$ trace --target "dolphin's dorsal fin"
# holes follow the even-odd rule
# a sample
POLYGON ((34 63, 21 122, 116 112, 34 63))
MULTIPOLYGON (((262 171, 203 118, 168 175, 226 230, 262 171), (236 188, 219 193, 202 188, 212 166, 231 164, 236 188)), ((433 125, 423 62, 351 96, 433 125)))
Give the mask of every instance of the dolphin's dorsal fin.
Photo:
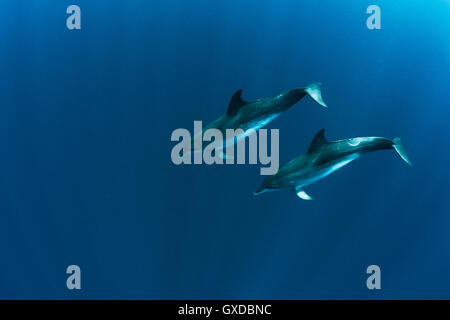
POLYGON ((236 115, 240 108, 249 102, 245 102, 241 97, 242 91, 242 89, 240 89, 232 96, 227 112, 228 117, 229 116, 232 116, 236 115))
POLYGON ((330 142, 326 139, 324 135, 325 129, 321 129, 315 136, 313 139, 311 144, 307 152, 309 153, 313 152, 322 146, 330 144, 330 142))

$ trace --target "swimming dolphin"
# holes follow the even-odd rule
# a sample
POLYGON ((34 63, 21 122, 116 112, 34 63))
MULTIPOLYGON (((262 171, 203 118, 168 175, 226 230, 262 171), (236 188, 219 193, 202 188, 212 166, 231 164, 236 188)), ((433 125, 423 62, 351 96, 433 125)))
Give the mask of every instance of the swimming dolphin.
POLYGON ((246 102, 241 98, 242 90, 238 90, 232 97, 226 114, 212 122, 200 132, 195 134, 191 142, 191 153, 200 151, 194 141, 201 141, 204 132, 209 129, 219 129, 224 137, 226 137, 226 129, 242 129, 242 134, 235 134, 236 140, 233 138, 225 140, 223 148, 230 145, 266 125, 281 114, 286 111, 304 97, 308 95, 316 102, 323 107, 327 107, 321 96, 321 92, 319 88, 320 83, 313 83, 304 88, 295 89, 284 92, 272 97, 260 99, 250 102, 246 102))
POLYGON ((380 137, 363 137, 346 139, 332 142, 327 141, 324 135, 324 129, 322 129, 315 136, 307 152, 295 158, 282 167, 275 175, 269 176, 264 180, 261 186, 254 194, 256 195, 264 192, 282 189, 289 189, 296 193, 299 198, 306 200, 314 199, 306 193, 303 188, 323 178, 346 165, 357 158, 366 153, 378 150, 387 149, 394 149, 398 154, 407 164, 412 165, 408 158, 400 138, 396 138, 392 140, 380 137))

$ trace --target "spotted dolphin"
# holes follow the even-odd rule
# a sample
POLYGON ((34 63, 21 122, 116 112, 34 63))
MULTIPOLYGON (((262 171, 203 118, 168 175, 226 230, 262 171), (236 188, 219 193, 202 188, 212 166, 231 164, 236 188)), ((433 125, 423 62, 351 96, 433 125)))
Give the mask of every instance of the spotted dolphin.
POLYGON ((223 145, 223 148, 234 143, 255 131, 263 127, 289 109, 305 96, 308 95, 316 102, 320 105, 326 108, 327 106, 323 100, 319 83, 314 83, 302 88, 298 88, 281 93, 272 97, 259 99, 251 102, 244 101, 241 96, 243 90, 238 90, 232 97, 226 114, 213 121, 192 138, 190 153, 201 151, 200 143, 196 143, 196 141, 201 141, 204 132, 209 129, 218 129, 225 138, 227 129, 234 129, 232 130, 242 129, 241 133, 237 133, 230 139, 226 139, 223 145))
POLYGON ((386 149, 394 149, 397 153, 407 164, 412 165, 407 155, 400 138, 396 138, 392 140, 380 137, 363 137, 353 138, 329 142, 324 135, 324 129, 322 129, 315 136, 307 152, 295 158, 279 169, 275 175, 269 176, 263 181, 261 186, 254 194, 256 195, 264 192, 282 189, 288 189, 296 193, 299 198, 306 200, 314 199, 304 191, 304 187, 309 185, 325 177, 366 153, 386 149))

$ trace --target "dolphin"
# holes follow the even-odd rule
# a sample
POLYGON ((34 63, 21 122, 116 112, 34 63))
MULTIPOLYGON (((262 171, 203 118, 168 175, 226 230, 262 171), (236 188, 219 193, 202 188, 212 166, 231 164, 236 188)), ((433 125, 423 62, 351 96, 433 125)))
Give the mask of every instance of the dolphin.
MULTIPOLYGON (((244 101, 241 96, 242 89, 238 90, 232 97, 226 114, 213 121, 198 133, 195 134, 191 141, 191 146, 190 153, 201 151, 198 146, 195 141, 201 141, 205 131, 209 129, 219 129, 224 137, 226 137, 226 129, 242 129, 242 132, 237 131, 233 137, 224 141, 223 147, 215 150, 223 150, 227 145, 232 145, 237 141, 249 135, 253 132, 263 127, 296 104, 300 100, 307 95, 320 105, 326 108, 327 106, 323 100, 320 89, 320 83, 314 83, 302 88, 298 88, 284 92, 272 97, 259 99, 251 102, 244 101)), ((226 158, 226 153, 221 153, 222 158, 226 158)))
POLYGON ((296 193, 299 198, 306 200, 314 199, 306 193, 303 188, 325 177, 366 153, 378 150, 390 149, 394 149, 397 153, 408 165, 413 166, 407 155, 400 138, 396 138, 392 140, 381 137, 363 137, 353 138, 329 142, 324 135, 325 130, 321 129, 315 136, 307 152, 293 159, 283 166, 279 170, 275 175, 269 176, 263 181, 261 186, 254 194, 256 195, 264 192, 282 189, 289 189, 296 193))

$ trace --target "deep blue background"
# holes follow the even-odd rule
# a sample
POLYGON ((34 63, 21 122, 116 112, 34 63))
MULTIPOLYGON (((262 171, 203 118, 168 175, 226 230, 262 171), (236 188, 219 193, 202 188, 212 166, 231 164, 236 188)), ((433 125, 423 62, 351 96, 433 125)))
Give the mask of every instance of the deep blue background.
POLYGON ((317 298, 450 298, 450 202, 449 139, 450 1, 436 0, 319 1, 163 0, 141 1, 9 1, 0 2, 0 298, 272 298, 276 299, 317 298), (192 130, 194 120, 211 121, 225 112, 232 93, 243 87, 243 98, 252 100, 318 81, 323 83, 323 97, 330 107, 327 111, 306 98, 267 127, 280 129, 281 164, 306 151, 314 134, 323 127, 329 140, 371 135, 402 138, 414 168, 410 168, 392 152, 378 152, 366 156, 306 189, 316 200, 303 202, 290 192, 271 192, 257 197, 251 194, 262 182, 258 166, 174 166, 170 159, 172 130, 182 127, 192 130), (67 291, 65 268, 72 263, 82 268, 82 291, 67 291), (366 267, 374 263, 382 268, 382 290, 376 292, 366 289, 366 267), (77 3, 82 9, 82 31, 69 31, 66 27, 66 7, 77 3), (382 7, 382 30, 366 29, 366 8, 373 3, 382 7))

